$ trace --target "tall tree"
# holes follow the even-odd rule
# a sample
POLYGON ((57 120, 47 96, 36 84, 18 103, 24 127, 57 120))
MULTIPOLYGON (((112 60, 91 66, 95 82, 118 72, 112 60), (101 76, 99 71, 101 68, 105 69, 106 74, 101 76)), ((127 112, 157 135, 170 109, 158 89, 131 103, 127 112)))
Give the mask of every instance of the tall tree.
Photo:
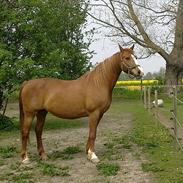
POLYGON ((19 0, 21 1, 13 0, 12 1, 6 0, 0 0, 0 107, 6 91, 12 91, 13 87, 25 80, 40 77, 53 77, 65 79, 71 79, 79 77, 84 72, 89 69, 91 53, 88 48, 90 44, 90 39, 84 41, 84 35, 91 32, 83 32, 86 25, 86 19, 87 3, 83 0, 37 0, 19 0))
POLYGON ((140 0, 94 0, 91 5, 91 11, 89 12, 90 16, 94 18, 98 23, 107 28, 109 28, 110 32, 107 36, 115 38, 123 42, 128 44, 132 43, 136 43, 141 47, 145 48, 143 52, 141 48, 142 57, 147 57, 153 54, 158 53, 165 59, 166 63, 166 85, 175 85, 179 83, 183 75, 183 8, 183 0, 164 0, 160 1, 140 0))

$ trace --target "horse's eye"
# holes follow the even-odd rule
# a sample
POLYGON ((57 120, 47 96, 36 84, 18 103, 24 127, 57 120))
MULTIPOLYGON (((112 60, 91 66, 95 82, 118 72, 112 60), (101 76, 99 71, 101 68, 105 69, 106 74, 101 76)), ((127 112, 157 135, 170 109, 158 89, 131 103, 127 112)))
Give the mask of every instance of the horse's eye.
POLYGON ((130 60, 130 57, 126 57, 126 60, 130 60))

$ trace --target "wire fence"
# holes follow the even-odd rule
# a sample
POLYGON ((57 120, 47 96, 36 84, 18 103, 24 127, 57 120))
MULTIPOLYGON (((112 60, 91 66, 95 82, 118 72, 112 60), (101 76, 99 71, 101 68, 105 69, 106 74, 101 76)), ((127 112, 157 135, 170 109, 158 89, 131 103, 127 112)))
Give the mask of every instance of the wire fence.
POLYGON ((157 86, 153 87, 151 86, 147 86, 143 87, 143 99, 144 106, 149 112, 153 112, 154 116, 162 123, 167 127, 170 129, 173 129, 173 135, 181 150, 183 151, 183 144, 182 140, 183 138, 183 117, 181 117, 181 116, 183 112, 183 85, 178 85, 174 86, 157 86))

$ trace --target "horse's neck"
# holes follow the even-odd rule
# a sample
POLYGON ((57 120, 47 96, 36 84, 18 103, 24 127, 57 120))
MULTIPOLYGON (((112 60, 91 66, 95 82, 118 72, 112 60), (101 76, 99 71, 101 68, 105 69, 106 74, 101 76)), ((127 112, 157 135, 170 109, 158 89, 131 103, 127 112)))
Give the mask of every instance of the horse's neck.
POLYGON ((109 62, 112 62, 111 66, 109 70, 109 74, 112 76, 108 78, 109 85, 109 89, 110 89, 112 90, 116 84, 117 81, 121 72, 121 68, 119 62, 120 62, 120 58, 119 54, 115 54, 111 59, 109 62), (113 59, 115 60, 112 60, 113 59))
POLYGON ((120 59, 120 57, 118 53, 116 53, 116 54, 109 58, 105 61, 102 63, 100 64, 103 64, 101 68, 101 72, 99 73, 100 81, 100 86, 102 85, 104 86, 111 91, 114 87, 118 79, 121 72, 120 63, 119 65, 120 59))

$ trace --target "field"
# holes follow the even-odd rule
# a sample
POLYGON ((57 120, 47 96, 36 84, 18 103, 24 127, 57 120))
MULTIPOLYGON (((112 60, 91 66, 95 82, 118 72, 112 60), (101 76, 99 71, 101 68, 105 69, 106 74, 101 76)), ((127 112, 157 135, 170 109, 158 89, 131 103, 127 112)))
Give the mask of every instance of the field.
POLYGON ((130 100, 118 98, 114 98, 113 102, 109 111, 103 117, 98 128, 96 144, 96 153, 102 161, 96 165, 91 163, 86 159, 85 148, 88 132, 88 127, 87 118, 69 121, 59 119, 49 115, 46 121, 43 136, 43 142, 48 156, 48 160, 43 162, 39 160, 37 153, 36 146, 35 135, 32 127, 30 138, 29 151, 31 163, 27 165, 20 164, 20 159, 19 155, 20 149, 20 140, 18 118, 18 108, 16 103, 9 104, 7 114, 13 117, 16 125, 14 130, 1 132, 0 137, 0 182, 15 182, 19 183, 30 182, 52 182, 97 183, 105 182, 118 183, 179 183, 183 183, 183 157, 181 152, 167 130, 161 125, 157 125, 151 114, 144 110, 143 106, 139 100, 130 100))

